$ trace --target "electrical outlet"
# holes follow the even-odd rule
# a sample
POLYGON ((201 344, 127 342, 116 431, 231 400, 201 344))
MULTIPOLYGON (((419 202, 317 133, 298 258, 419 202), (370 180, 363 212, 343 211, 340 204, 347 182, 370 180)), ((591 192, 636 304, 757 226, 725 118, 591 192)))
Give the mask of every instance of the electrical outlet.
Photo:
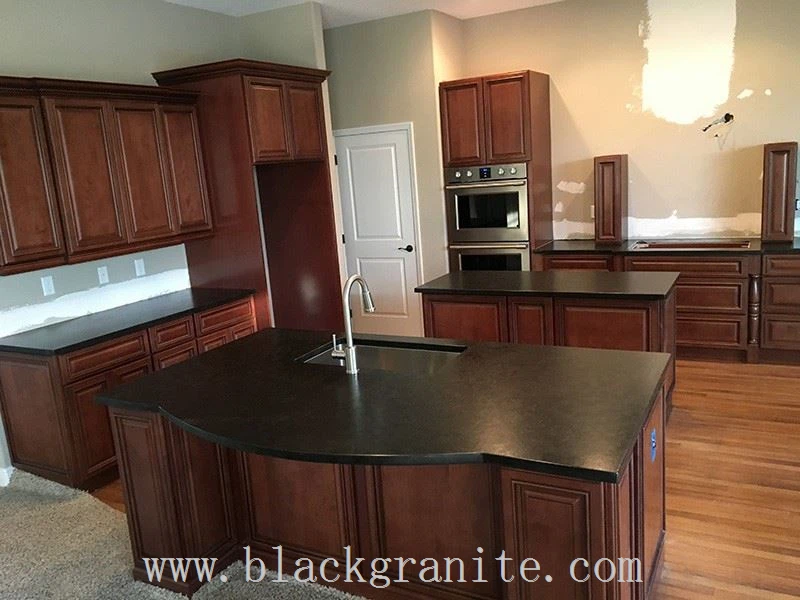
POLYGON ((591 219, 595 219, 595 206, 593 203, 590 207, 590 209, 591 219))
POLYGON ((109 279, 108 270, 107 266, 102 266, 97 268, 98 280, 100 285, 104 285, 109 283, 109 279))
POLYGON ((54 295, 55 293, 54 281, 52 276, 45 276, 41 278, 41 284, 44 297, 54 295))
POLYGON ((147 274, 146 273, 144 259, 134 259, 134 264, 136 277, 141 277, 147 274))

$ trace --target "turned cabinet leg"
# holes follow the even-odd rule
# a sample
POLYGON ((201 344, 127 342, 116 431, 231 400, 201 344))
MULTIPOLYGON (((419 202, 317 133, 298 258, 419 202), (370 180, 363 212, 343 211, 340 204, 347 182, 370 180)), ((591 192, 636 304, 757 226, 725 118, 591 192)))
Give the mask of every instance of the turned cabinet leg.
POLYGON ((761 304, 761 276, 757 274, 751 274, 749 278, 748 322, 748 343, 747 358, 748 362, 758 362, 760 338, 761 304))

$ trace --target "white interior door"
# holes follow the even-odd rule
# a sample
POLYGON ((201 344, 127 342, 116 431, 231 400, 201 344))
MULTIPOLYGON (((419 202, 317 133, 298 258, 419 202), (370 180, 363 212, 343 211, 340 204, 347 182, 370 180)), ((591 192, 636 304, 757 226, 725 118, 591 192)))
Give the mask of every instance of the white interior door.
POLYGON ((348 275, 360 273, 370 286, 376 308, 374 313, 365 313, 358 293, 354 293, 352 298, 354 331, 365 333, 422 336, 421 300, 413 290, 419 283, 418 242, 416 234, 415 185, 412 163, 412 131, 410 125, 387 126, 334 132, 335 137, 345 242, 345 251, 348 275))

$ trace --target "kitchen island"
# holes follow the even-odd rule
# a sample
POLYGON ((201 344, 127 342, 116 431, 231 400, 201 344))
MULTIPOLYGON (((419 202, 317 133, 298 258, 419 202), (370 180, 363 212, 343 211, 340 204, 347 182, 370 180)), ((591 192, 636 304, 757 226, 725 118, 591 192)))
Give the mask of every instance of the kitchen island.
POLYGON ((533 344, 664 352, 673 356, 667 379, 667 388, 670 392, 674 385, 675 369, 676 283, 679 274, 675 272, 634 272, 612 273, 589 271, 562 271, 540 272, 518 271, 463 271, 449 273, 415 288, 422 295, 425 333, 429 337, 533 344))
MULTIPOLYGON (((404 338, 369 338, 356 341, 387 360, 362 361, 358 375, 347 375, 342 367, 304 362, 331 349, 326 333, 269 329, 99 396, 110 409, 133 546, 134 576, 145 581, 144 557, 218 557, 221 565, 244 557, 243 546, 275 568, 279 546, 285 572, 294 573, 296 559, 307 557, 319 566, 328 558, 328 577, 343 576, 333 585, 370 598, 511 599, 643 598, 657 576, 664 533, 664 385, 670 359, 668 354, 404 338), (462 558, 466 582, 425 582, 417 567, 405 566, 406 581, 381 590, 364 583, 344 583, 346 547, 355 557, 374 558, 462 558), (504 549, 517 565, 525 558, 537 559, 541 570, 537 582, 522 581, 518 570, 512 582, 503 582, 497 558, 504 549), (609 577, 608 566, 623 557, 641 560, 641 578, 609 577), (589 572, 602 557, 610 559, 598 571, 606 583, 589 572), (577 558, 576 579, 571 578, 570 566, 577 558), (484 557, 481 574, 476 558, 484 557)), ((164 580, 160 585, 191 594, 200 584, 193 579, 175 584, 164 580)), ((398 577, 396 561, 386 574, 398 577)))

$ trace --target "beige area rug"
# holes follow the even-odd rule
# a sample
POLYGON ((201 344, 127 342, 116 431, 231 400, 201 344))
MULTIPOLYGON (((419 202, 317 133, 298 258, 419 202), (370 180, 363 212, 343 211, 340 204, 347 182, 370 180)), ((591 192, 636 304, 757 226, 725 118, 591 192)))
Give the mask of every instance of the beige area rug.
MULTIPOLYGON (((186 597, 133 580, 130 574, 131 557, 129 540, 125 516, 86 493, 16 470, 8 487, 0 488, 0 600, 93 600, 97 599, 148 600, 179 600, 186 597)), ((270 574, 263 583, 246 583, 243 563, 236 563, 223 572, 229 581, 223 583, 218 576, 194 595, 195 600, 225 599, 242 600, 272 599, 284 600, 359 600, 354 596, 316 585, 295 582, 287 583, 269 583, 276 575, 270 574)))

